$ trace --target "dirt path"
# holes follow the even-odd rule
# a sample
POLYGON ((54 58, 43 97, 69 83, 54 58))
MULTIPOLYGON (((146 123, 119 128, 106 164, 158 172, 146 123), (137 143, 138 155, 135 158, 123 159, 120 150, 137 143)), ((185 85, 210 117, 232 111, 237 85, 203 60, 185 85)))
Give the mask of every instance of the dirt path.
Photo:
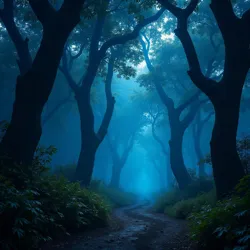
POLYGON ((150 212, 150 207, 149 202, 115 210, 111 222, 110 227, 99 229, 86 233, 73 236, 62 242, 54 242, 54 244, 50 246, 45 246, 44 250, 56 249, 89 250, 95 250, 99 249, 108 250, 173 250, 186 249, 195 250, 191 245, 187 235, 187 228, 185 222, 167 217, 163 215, 150 212))

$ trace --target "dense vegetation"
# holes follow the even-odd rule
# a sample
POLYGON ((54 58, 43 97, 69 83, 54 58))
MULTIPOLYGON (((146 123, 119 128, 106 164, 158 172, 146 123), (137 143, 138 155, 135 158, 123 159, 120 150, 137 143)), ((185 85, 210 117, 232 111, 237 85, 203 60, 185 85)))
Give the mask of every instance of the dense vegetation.
MULTIPOLYGON (((220 201, 216 201, 216 194, 211 180, 201 179, 196 177, 191 185, 183 192, 176 188, 158 197, 154 205, 154 209, 156 212, 165 213, 170 216, 181 219, 188 219, 190 227, 190 237, 197 242, 201 249, 222 249, 226 247, 230 249, 248 249, 250 242, 250 212, 250 176, 246 175, 239 183, 236 187, 232 195, 220 201)), ((249 174, 249 167, 250 143, 249 136, 245 136, 237 141, 237 147, 242 163, 247 174, 249 174)), ((211 164, 211 159, 209 155, 206 158, 201 160, 198 164, 206 163, 211 164)))
POLYGON ((19 167, 8 168, 2 167, 0 175, 0 196, 1 200, 0 205, 0 226, 1 236, 0 241, 1 245, 1 249, 31 249, 36 248, 42 243, 60 237, 65 234, 69 234, 75 232, 107 225, 110 213, 112 208, 117 207, 134 204, 137 198, 134 195, 110 188, 97 181, 93 181, 89 189, 85 189, 81 188, 79 183, 75 182, 69 182, 65 176, 51 175, 49 165, 52 156, 56 150, 52 147, 47 148, 38 148, 32 167, 23 168, 19 167))
POLYGON ((176 218, 188 220, 190 224, 190 237, 202 247, 209 249, 248 249, 250 244, 249 205, 250 143, 249 129, 250 79, 249 75, 250 59, 249 47, 250 41, 250 0, 47 0, 0 0, 0 119, 1 123, 0 160, 0 242, 2 249, 30 249, 59 236, 96 227, 107 225, 111 209, 136 203, 138 194, 144 198, 157 193, 154 210, 176 218))

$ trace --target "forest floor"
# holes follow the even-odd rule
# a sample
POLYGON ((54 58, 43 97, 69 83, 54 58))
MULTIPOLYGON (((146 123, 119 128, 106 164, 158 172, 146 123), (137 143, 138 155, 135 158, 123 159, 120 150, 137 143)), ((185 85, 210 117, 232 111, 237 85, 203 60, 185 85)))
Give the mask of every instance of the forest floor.
POLYGON ((77 235, 73 235, 62 241, 54 241, 43 247, 42 250, 60 249, 77 250, 158 250, 175 250, 184 249, 195 250, 195 247, 190 243, 186 222, 181 220, 170 218, 162 214, 153 213, 150 209, 150 205, 147 201, 140 204, 114 210, 113 214, 110 220, 110 225, 106 228, 95 229, 88 232, 80 233, 77 235))

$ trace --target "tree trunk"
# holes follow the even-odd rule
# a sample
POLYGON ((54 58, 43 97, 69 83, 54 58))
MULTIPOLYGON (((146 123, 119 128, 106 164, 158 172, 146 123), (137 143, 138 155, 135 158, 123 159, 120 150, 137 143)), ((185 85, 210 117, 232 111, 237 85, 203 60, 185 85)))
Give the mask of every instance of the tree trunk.
POLYGON ((239 181, 244 175, 244 170, 241 163, 239 156, 237 152, 236 143, 237 128, 238 126, 239 112, 240 100, 236 106, 236 102, 231 100, 223 103, 219 101, 215 106, 215 122, 213 130, 210 144, 211 152, 211 157, 216 188, 218 200, 222 198, 233 190, 236 185, 239 181))
MULTIPOLYGON (((193 132, 193 139, 195 151, 197 159, 199 175, 199 177, 203 177, 206 176, 205 169, 205 164, 200 160, 204 159, 204 156, 201 149, 200 141, 201 135, 201 131, 202 131, 199 126, 201 125, 199 123, 195 125, 197 126, 196 129, 194 125, 193 132)), ((199 122, 198 120, 197 122, 199 122)))
POLYGON ((175 127, 171 127, 171 138, 169 142, 170 150, 170 160, 171 168, 175 177, 177 182, 180 189, 183 190, 191 183, 191 178, 185 166, 183 156, 182 150, 183 142, 184 129, 181 127, 177 125, 173 126, 175 127))
POLYGON ((79 17, 80 9, 75 10, 72 6, 72 12, 68 13, 65 7, 60 15, 55 15, 44 24, 43 36, 40 47, 30 69, 26 74, 22 75, 17 78, 15 101, 13 105, 13 111, 10 124, 0 144, 0 154, 8 156, 8 164, 16 163, 28 165, 32 164, 34 154, 42 133, 41 122, 41 115, 44 107, 52 90, 65 44, 71 32, 81 19, 79 17), (69 18, 66 24, 64 18, 66 16, 69 18))
POLYGON ((121 173, 123 166, 119 163, 115 163, 112 168, 112 174, 110 182, 110 186, 114 188, 119 188, 120 183, 120 179, 121 173))
POLYGON ((173 174, 171 169, 169 155, 166 155, 166 173, 167 177, 166 175, 167 184, 167 188, 171 188, 173 183, 173 174))
POLYGON ((80 92, 76 97, 80 118, 81 134, 81 148, 76 170, 75 175, 75 181, 80 181, 81 185, 86 187, 90 184, 93 171, 94 167, 95 155, 97 150, 100 143, 94 131, 94 115, 91 106, 89 98, 90 98, 90 92, 87 88, 84 92, 80 92))
POLYGON ((93 172, 95 159, 96 150, 95 149, 85 148, 82 144, 80 154, 79 156, 74 179, 75 181, 79 181, 82 187, 88 187, 90 184, 93 172))

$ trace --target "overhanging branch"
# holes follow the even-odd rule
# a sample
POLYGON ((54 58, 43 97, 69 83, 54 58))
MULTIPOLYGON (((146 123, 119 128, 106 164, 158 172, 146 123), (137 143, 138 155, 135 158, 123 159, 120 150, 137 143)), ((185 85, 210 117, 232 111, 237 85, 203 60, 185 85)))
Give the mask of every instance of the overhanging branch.
POLYGON ((124 44, 131 40, 135 39, 138 37, 140 30, 149 24, 158 20, 165 10, 165 8, 162 8, 154 15, 150 17, 146 18, 135 26, 133 31, 130 33, 123 35, 114 37, 105 42, 101 47, 99 51, 100 57, 104 57, 108 49, 112 47, 113 46, 120 44, 124 44))

